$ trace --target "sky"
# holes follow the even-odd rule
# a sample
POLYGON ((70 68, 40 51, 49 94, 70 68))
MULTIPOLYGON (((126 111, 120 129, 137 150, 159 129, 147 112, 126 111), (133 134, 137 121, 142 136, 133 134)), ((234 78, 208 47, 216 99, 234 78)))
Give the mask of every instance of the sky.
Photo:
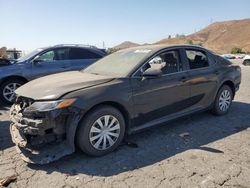
POLYGON ((138 43, 152 43, 168 37, 168 35, 183 34, 189 34, 199 30, 214 22, 228 20, 250 18, 250 0, 158 0, 77 0, 0 0, 0 16, 1 20, 0 31, 0 46, 7 46, 7 48, 15 48, 26 51, 30 51, 37 48, 51 45, 62 44, 90 44, 102 47, 104 41, 105 47, 112 47, 124 41, 132 41, 138 43))

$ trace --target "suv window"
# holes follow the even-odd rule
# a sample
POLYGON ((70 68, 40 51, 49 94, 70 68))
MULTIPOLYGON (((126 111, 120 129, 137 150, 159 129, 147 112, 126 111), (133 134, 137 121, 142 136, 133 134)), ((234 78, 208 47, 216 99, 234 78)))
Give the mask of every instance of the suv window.
POLYGON ((182 67, 181 65, 178 51, 167 51, 169 52, 164 52, 159 55, 155 57, 151 60, 149 62, 144 68, 143 70, 145 71, 146 69, 151 68, 159 69, 161 70, 163 74, 168 74, 177 72, 182 71, 182 67))
POLYGON ((54 50, 50 50, 52 51, 48 51, 44 53, 41 55, 40 56, 38 59, 38 60, 45 61, 53 61, 55 57, 55 53, 54 50))
POLYGON ((54 49, 46 52, 39 56, 41 57, 37 58, 42 61, 47 61, 62 60, 68 60, 69 58, 69 49, 67 48, 60 48, 58 49, 54 49))
POLYGON ((78 48, 71 48, 70 51, 70 59, 96 59, 101 58, 101 55, 97 54, 86 49, 78 48))
POLYGON ((55 55, 55 60, 69 60, 69 48, 59 48, 61 49, 56 49, 55 52, 56 52, 55 55))
POLYGON ((206 52, 204 52, 197 50, 186 50, 186 54, 189 62, 190 69, 195 69, 207 67, 209 66, 208 59, 205 53, 206 52))

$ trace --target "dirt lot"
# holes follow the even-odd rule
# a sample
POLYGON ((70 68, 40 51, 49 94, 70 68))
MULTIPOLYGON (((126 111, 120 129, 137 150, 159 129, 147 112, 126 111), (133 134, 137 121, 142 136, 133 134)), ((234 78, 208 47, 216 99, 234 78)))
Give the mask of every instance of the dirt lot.
POLYGON ((167 124, 167 125, 152 129, 132 136, 131 140, 139 146, 133 147, 125 145, 120 146, 118 150, 106 156, 99 158, 88 157, 79 152, 76 153, 51 164, 42 166, 27 164, 20 159, 11 141, 9 130, 8 108, 1 106, 0 115, 0 178, 14 174, 18 174, 17 181, 8 186, 13 187, 94 187, 98 188, 103 187, 177 187, 242 187, 250 187, 250 67, 242 67, 243 78, 240 90, 237 94, 231 109, 230 113, 222 117, 216 117, 207 112, 199 114, 167 124), (183 137, 182 133, 189 133, 185 136, 183 137))

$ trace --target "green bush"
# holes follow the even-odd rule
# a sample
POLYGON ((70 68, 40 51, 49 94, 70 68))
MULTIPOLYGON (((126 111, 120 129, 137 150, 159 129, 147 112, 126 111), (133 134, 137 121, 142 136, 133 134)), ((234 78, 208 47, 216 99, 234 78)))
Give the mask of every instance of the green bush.
POLYGON ((191 40, 187 40, 187 44, 193 45, 193 41, 191 40))
POLYGON ((107 51, 108 54, 114 53, 115 52, 119 50, 120 49, 112 48, 108 48, 107 51))
POLYGON ((236 54, 243 53, 242 49, 237 47, 235 47, 231 50, 231 54, 236 54))

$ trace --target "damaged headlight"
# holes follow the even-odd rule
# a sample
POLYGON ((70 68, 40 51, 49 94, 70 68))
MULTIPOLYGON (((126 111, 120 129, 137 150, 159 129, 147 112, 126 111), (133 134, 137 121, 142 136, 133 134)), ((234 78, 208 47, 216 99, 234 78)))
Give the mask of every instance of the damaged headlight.
POLYGON ((39 101, 35 102, 30 106, 27 108, 26 107, 26 111, 49 111, 57 109, 61 109, 69 106, 73 104, 76 100, 75 98, 71 99, 65 99, 53 101, 39 101))

